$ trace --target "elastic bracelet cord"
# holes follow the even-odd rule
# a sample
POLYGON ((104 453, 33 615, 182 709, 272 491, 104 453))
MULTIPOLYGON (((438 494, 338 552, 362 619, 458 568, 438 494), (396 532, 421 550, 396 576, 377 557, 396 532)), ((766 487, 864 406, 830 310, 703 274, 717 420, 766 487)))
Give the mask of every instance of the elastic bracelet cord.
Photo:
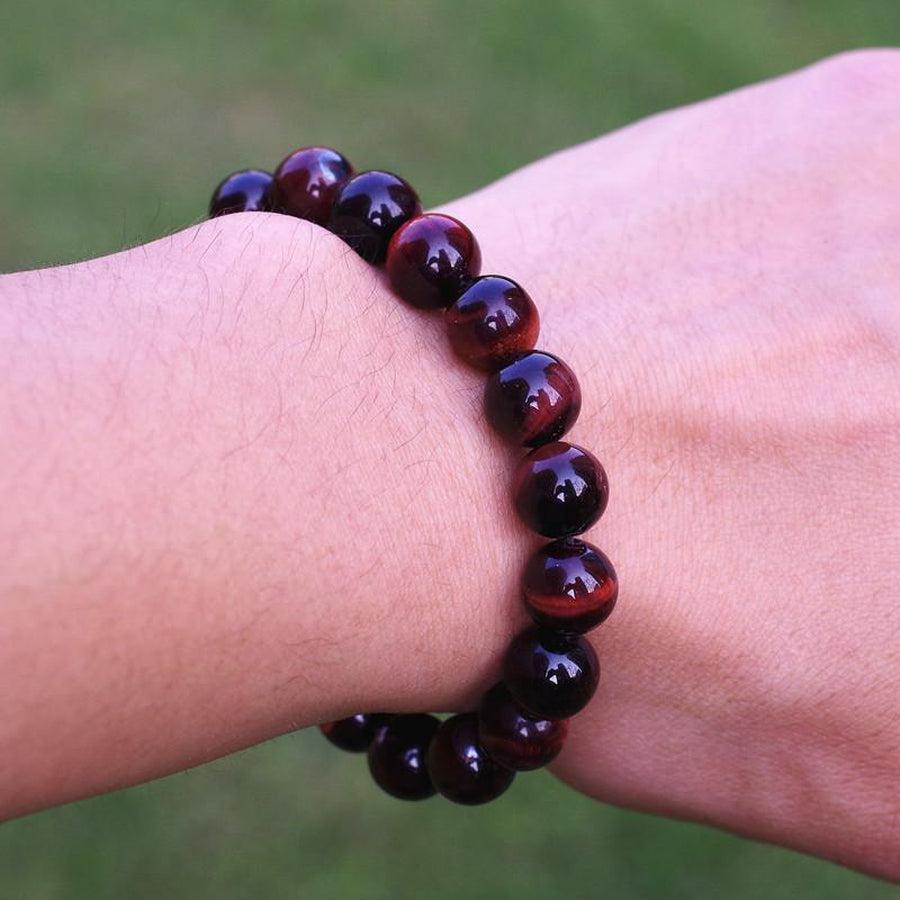
POLYGON ((560 439, 575 423, 581 408, 581 387, 569 366, 551 353, 534 349, 539 333, 539 314, 529 294, 512 279, 499 275, 480 275, 481 255, 477 240, 465 225, 449 215, 423 212, 417 194, 406 181, 387 171, 356 172, 346 158, 334 149, 307 146, 288 155, 272 173, 248 169, 228 176, 215 188, 209 216, 248 211, 271 211, 302 218, 329 229, 368 262, 384 266, 392 289, 403 301, 422 309, 443 309, 448 336, 454 352, 469 365, 488 373, 484 394, 484 409, 491 427, 508 443, 528 448, 513 474, 513 500, 519 517, 532 531, 551 540, 535 550, 526 562, 522 579, 523 601, 535 624, 514 637, 504 657, 501 681, 485 693, 477 710, 440 719, 428 714, 363 713, 319 726, 326 737, 343 750, 365 753, 375 782, 394 797, 415 801, 439 793, 457 803, 480 804, 496 798, 510 786, 517 772, 544 767, 558 755, 568 732, 568 719, 582 710, 594 694, 600 677, 599 659, 583 634, 603 622, 614 610, 619 584, 612 563, 598 548, 576 537, 598 521, 608 502, 608 482, 602 466, 588 450, 560 439))

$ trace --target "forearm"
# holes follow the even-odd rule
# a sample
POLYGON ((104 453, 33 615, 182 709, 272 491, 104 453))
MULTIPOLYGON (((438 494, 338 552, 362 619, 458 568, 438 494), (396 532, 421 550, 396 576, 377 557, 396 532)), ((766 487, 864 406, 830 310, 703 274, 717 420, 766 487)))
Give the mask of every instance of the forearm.
POLYGON ((359 709, 453 707, 488 676, 508 632, 519 622, 507 558, 523 539, 502 510, 505 465, 478 421, 477 379, 452 367, 434 330, 396 302, 337 240, 305 224, 274 216, 214 221, 148 246, 97 262, 3 279, 3 497, 3 642, 0 665, 8 699, 2 727, 2 813, 10 815, 183 768, 285 731, 359 709), (465 634, 477 624, 471 650, 444 636, 465 634))

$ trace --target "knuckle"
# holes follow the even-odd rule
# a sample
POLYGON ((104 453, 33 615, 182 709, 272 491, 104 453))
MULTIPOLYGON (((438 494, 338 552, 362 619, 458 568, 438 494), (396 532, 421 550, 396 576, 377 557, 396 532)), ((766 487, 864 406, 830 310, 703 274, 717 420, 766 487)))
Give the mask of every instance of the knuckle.
POLYGON ((853 177, 859 186, 866 184, 897 185, 896 158, 900 148, 900 50, 865 49, 845 52, 826 59, 799 73, 784 96, 784 111, 790 118, 789 130, 810 157, 810 174, 826 172, 843 184, 853 177))
POLYGON ((807 78, 834 103, 866 108, 874 105, 880 107, 893 100, 895 108, 900 101, 900 49, 881 48, 846 51, 826 58, 807 70, 807 78))
POLYGON ((814 66, 852 80, 894 80, 900 69, 900 49, 891 47, 874 47, 849 50, 826 57, 814 66))

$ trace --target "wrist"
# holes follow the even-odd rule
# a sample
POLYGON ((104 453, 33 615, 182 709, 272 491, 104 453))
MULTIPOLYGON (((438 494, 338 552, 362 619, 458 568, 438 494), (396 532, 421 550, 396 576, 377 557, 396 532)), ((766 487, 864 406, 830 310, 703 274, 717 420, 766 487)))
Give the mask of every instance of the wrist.
MULTIPOLYGON (((220 557, 238 562, 229 575, 230 593, 247 605, 265 599, 270 662, 280 659, 278 678, 320 684, 327 711, 302 705, 310 723, 358 709, 456 708, 473 697, 490 676, 483 661, 498 661, 506 638, 523 622, 509 559, 527 544, 506 504, 510 467, 481 420, 481 379, 452 363, 440 323, 397 301, 376 273, 328 231, 279 216, 229 216, 214 223, 223 230, 207 277, 222 287, 223 320, 236 322, 235 341, 221 325, 204 343, 214 383, 189 386, 190 393, 215 397, 221 421, 191 422, 194 429, 210 427, 202 462, 215 489, 204 488, 213 526, 231 542, 219 549, 220 557)), ((296 727, 296 703, 288 702, 284 727, 296 727)))

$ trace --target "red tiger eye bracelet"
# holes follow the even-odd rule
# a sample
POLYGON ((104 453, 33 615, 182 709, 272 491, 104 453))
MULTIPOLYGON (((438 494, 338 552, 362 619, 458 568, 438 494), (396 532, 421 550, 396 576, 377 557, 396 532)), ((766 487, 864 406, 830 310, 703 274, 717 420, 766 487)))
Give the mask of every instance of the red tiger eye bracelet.
POLYGON ((488 374, 483 399, 488 422, 503 440, 528 449, 513 475, 514 506, 525 525, 551 541, 536 549, 526 563, 522 584, 524 604, 535 624, 515 637, 502 662, 503 679, 484 694, 477 711, 452 716, 442 722, 431 714, 360 714, 319 726, 331 743, 350 752, 366 752, 372 777, 386 792, 402 799, 419 800, 438 792, 457 803, 480 804, 496 798, 508 788, 517 773, 545 766, 559 754, 568 730, 568 719, 583 709, 595 692, 600 677, 599 659, 583 634, 603 622, 614 610, 619 585, 612 563, 599 549, 576 537, 598 521, 608 502, 607 474, 588 450, 560 440, 578 419, 582 398, 578 380, 565 361, 535 346, 539 331, 539 314, 529 294, 512 279, 499 275, 480 276, 481 252, 475 237, 464 224, 447 214, 423 213, 417 193, 402 178, 385 171, 356 172, 343 155, 327 147, 304 147, 286 156, 272 175, 261 170, 239 171, 222 180, 211 198, 210 217, 241 211, 271 211, 303 218, 328 228, 368 262, 384 265, 392 289, 403 301, 422 309, 443 309, 450 344, 459 358, 488 374))

